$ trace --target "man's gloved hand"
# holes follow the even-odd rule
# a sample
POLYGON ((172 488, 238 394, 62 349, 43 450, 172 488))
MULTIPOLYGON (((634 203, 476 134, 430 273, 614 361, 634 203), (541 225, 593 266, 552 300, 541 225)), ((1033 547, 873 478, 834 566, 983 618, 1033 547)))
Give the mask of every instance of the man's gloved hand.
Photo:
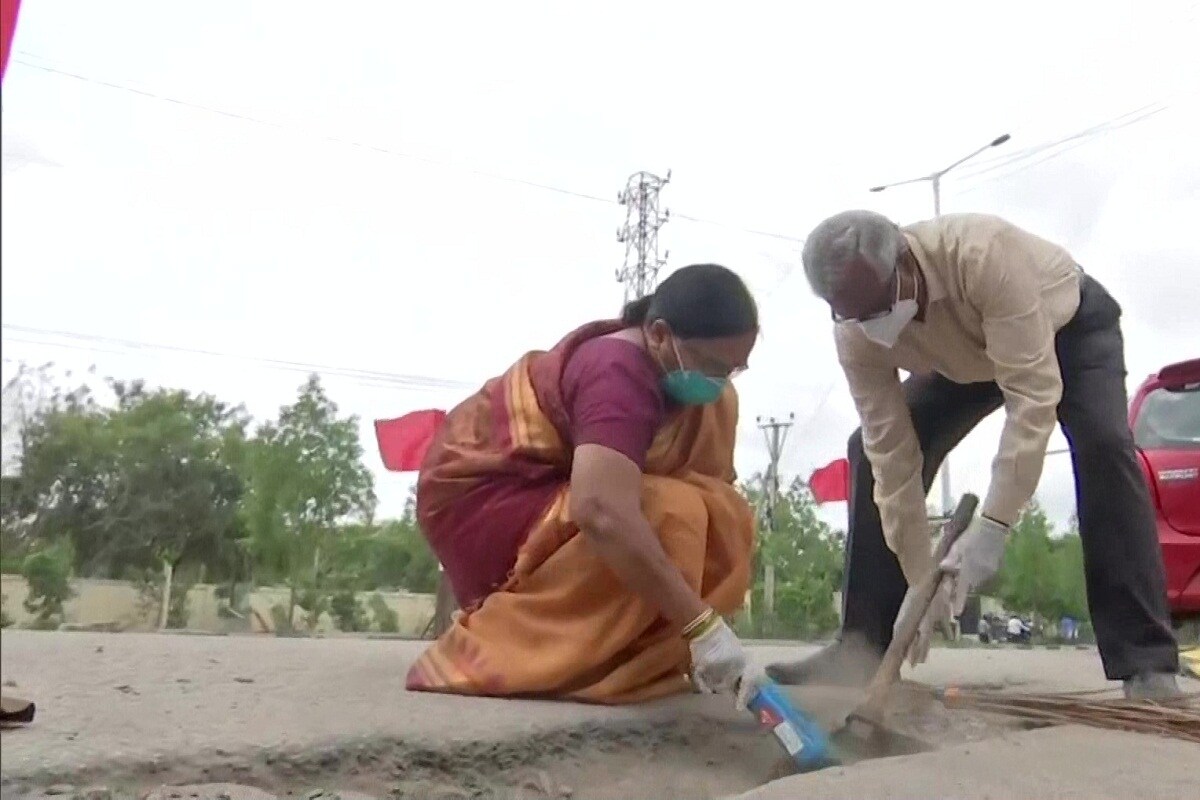
POLYGON ((956 574, 951 606, 954 616, 960 615, 965 607, 968 594, 996 576, 1003 562, 1008 526, 980 515, 974 519, 967 529, 954 544, 940 566, 944 571, 956 574))
MULTIPOLYGON (((947 632, 952 624, 953 613, 951 605, 953 596, 953 586, 951 581, 942 581, 918 627, 917 633, 907 654, 910 665, 914 667, 926 661, 930 649, 933 631, 940 628, 947 632)), ((916 613, 914 597, 914 590, 910 588, 906 594, 894 624, 893 633, 898 632, 912 614, 916 613)))
POLYGON ((738 638, 721 617, 714 613, 693 632, 688 641, 691 654, 693 682, 701 692, 710 693, 727 692, 734 693, 739 690, 739 682, 747 671, 748 661, 745 651, 738 638))

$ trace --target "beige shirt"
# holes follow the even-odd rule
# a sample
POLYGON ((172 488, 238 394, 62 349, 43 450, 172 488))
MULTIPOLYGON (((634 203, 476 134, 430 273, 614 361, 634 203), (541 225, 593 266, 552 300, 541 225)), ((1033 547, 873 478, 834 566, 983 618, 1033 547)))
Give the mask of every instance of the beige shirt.
POLYGON ((874 496, 881 515, 885 537, 910 580, 924 575, 931 558, 922 474, 923 460, 901 389, 898 368, 913 373, 936 372, 957 383, 996 381, 1003 394, 1006 417, 982 514, 1011 525, 1037 488, 1063 387, 1054 345, 1055 333, 1072 318, 1079 304, 1079 269, 1068 251, 996 217, 977 214, 954 214, 902 228, 926 281, 928 298, 924 319, 907 325, 891 350, 869 340, 854 322, 834 325, 837 351, 861 420, 864 446, 875 480, 874 496))

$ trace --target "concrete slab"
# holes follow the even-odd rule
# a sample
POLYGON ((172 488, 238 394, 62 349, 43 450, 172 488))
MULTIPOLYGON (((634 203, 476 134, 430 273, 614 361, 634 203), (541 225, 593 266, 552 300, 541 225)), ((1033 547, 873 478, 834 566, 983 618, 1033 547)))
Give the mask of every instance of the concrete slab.
POLYGON ((1032 731, 920 755, 863 762, 851 768, 831 769, 777 781, 729 800, 858 800, 876 797, 903 798, 953 798, 957 800, 1007 800, 1011 798, 1038 798, 1042 800, 1126 800, 1131 797, 1176 800, 1200 795, 1200 745, 1143 735, 1071 726, 1032 731))

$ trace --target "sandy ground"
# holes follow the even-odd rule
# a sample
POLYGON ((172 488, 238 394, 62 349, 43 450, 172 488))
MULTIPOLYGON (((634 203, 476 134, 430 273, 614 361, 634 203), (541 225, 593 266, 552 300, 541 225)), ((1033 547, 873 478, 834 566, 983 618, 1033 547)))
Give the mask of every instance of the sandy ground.
MULTIPOLYGON (((59 782, 113 786, 222 782, 256 785, 279 794, 333 785, 379 797, 573 797, 580 800, 658 796, 713 798, 741 793, 767 781, 780 757, 776 744, 725 698, 689 696, 633 709, 452 697, 404 692, 402 677, 423 643, 350 638, 304 639, 4 631, 0 671, 8 692, 34 699, 39 707, 35 725, 1 733, 4 795, 19 796, 26 788, 59 782)), ((924 719, 921 734, 942 746, 988 738, 985 762, 1011 760, 993 747, 1017 747, 1051 761, 1057 748, 1071 768, 1044 766, 1049 786, 1102 788, 1113 750, 1127 753, 1128 774, 1142 773, 1149 785, 1169 787, 1176 743, 1146 737, 1114 738, 1096 731, 1060 729, 1016 734, 992 723, 943 716, 924 719), (1024 737, 1046 736, 1051 745, 1025 744, 1024 737)), ((1008 684, 1030 691, 1109 688, 1093 650, 943 650, 908 677, 933 684, 1008 684)), ((959 777, 959 788, 976 786, 974 758, 942 752, 874 762, 781 781, 819 781, 799 791, 751 796, 960 796, 955 789, 914 781, 929 768, 959 777), (877 770, 895 770, 884 784, 877 770)), ((853 692, 804 693, 801 703, 828 724, 838 721, 858 698, 853 692)), ((763 660, 799 656, 811 647, 755 647, 763 660)))

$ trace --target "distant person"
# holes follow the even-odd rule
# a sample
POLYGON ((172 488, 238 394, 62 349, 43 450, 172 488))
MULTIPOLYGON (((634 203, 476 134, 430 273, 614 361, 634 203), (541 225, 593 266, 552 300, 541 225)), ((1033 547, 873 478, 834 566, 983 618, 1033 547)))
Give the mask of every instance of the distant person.
POLYGON ((1064 640, 1068 642, 1075 641, 1077 634, 1077 623, 1073 617, 1067 615, 1062 618, 1060 625, 1060 631, 1064 640))
POLYGON ((1009 643, 1019 643, 1024 640, 1025 626, 1022 620, 1017 615, 1012 615, 1007 624, 1007 639, 1009 643))
POLYGON ((750 580, 755 520, 750 505, 734 486, 733 456, 739 404, 730 378, 746 368, 759 331, 757 305, 741 278, 723 266, 704 264, 684 267, 666 278, 653 294, 627 305, 620 320, 593 322, 571 333, 548 352, 531 352, 451 412, 426 456, 418 480, 416 508, 420 526, 444 568, 463 613, 409 670, 408 689, 474 695, 554 697, 605 703, 635 703, 689 690, 732 693, 748 670, 747 653, 722 616, 740 609, 750 580))
POLYGON ((823 221, 808 237, 803 252, 804 270, 815 292, 830 304, 836 346, 862 425, 849 441, 851 480, 842 634, 838 642, 807 660, 767 668, 775 679, 795 684, 831 675, 862 682, 889 642, 907 590, 935 567, 925 497, 944 458, 981 420, 1003 406, 1006 413, 989 489, 978 514, 941 565, 958 573, 952 591, 940 593, 921 623, 921 635, 909 654, 913 664, 926 659, 932 630, 962 610, 968 595, 997 575, 1009 530, 1038 485, 1048 442, 1057 418, 1067 437, 1074 465, 1089 604, 1107 678, 1123 681, 1127 697, 1177 696, 1178 651, 1168 611, 1164 571, 1151 503, 1127 421, 1126 374, 1120 307, 1097 280, 1084 273, 1066 250, 992 215, 955 214, 902 227, 870 211, 847 211, 823 221))

